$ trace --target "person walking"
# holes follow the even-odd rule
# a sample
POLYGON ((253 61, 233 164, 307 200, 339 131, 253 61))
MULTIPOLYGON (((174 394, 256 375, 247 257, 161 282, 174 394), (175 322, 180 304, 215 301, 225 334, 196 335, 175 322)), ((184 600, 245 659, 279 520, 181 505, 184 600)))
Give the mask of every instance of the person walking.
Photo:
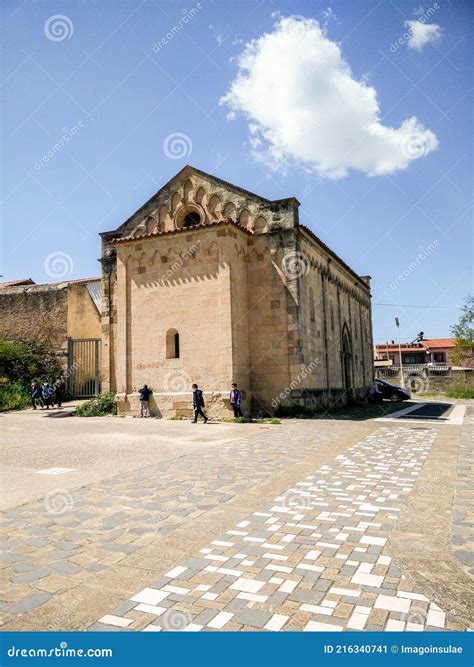
POLYGON ((203 409, 205 406, 203 396, 203 392, 199 389, 197 384, 194 383, 192 386, 193 392, 193 400, 194 418, 191 423, 197 423, 199 415, 203 417, 205 423, 209 420, 203 411, 203 409))
POLYGON ((231 384, 230 399, 230 403, 233 409, 234 414, 234 418, 238 418, 243 416, 241 410, 241 393, 237 386, 235 382, 231 384))
POLYGON ((43 402, 47 409, 49 409, 52 404, 52 396, 53 392, 49 382, 47 382, 47 381, 43 383, 43 387, 42 391, 43 395, 43 402))
POLYGON ((32 406, 35 411, 38 406, 44 407, 42 396, 42 391, 41 387, 37 381, 33 380, 31 383, 31 396, 32 406))
POLYGON ((139 394, 140 402, 141 412, 140 416, 147 418, 149 415, 149 398, 152 393, 152 390, 148 388, 147 384, 143 384, 145 385, 139 390, 139 394))
POLYGON ((58 408, 62 408, 62 403, 64 399, 64 382, 62 378, 58 377, 53 385, 53 389, 52 404, 56 404, 58 408))

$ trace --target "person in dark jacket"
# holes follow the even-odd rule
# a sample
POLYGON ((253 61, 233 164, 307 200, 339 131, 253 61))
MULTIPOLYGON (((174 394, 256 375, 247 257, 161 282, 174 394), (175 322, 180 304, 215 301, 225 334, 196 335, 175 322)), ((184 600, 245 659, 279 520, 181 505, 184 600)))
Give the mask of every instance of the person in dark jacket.
POLYGON ((238 388, 236 383, 232 383, 231 387, 230 396, 230 403, 233 409, 234 414, 234 418, 242 417, 241 406, 241 393, 238 388))
POLYGON ((43 400, 44 404, 48 410, 52 405, 52 401, 53 391, 51 385, 47 381, 43 383, 43 390, 42 388, 43 400))
POLYGON ((191 423, 197 423, 199 414, 203 417, 205 423, 209 420, 203 411, 203 409, 205 406, 202 391, 199 389, 197 384, 192 384, 193 394, 193 400, 194 418, 191 423))
POLYGON ((44 407, 42 396, 42 388, 36 380, 31 381, 31 396, 32 406, 35 411, 38 405, 44 407))
POLYGON ((139 394, 141 410, 141 417, 147 418, 149 415, 149 398, 152 393, 152 390, 148 388, 147 384, 143 384, 145 385, 139 390, 139 394))
POLYGON ((62 378, 59 376, 53 384, 53 399, 52 397, 53 407, 55 403, 59 409, 62 407, 62 403, 64 399, 65 384, 62 378))

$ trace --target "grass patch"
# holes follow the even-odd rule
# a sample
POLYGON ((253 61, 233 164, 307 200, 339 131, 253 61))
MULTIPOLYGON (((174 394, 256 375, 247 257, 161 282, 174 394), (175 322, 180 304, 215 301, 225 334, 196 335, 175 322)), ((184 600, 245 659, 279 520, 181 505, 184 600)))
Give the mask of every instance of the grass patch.
POLYGON ((459 399, 474 399, 474 389, 458 388, 454 388, 446 391, 446 395, 448 398, 459 399))
POLYGON ((31 406, 31 400, 30 393, 20 381, 16 381, 5 384, 4 386, 0 386, 0 411, 18 410, 26 408, 31 406))
POLYGON ((99 394, 94 398, 78 406, 76 409, 75 415, 81 417, 89 417, 100 416, 117 415, 117 407, 115 401, 115 392, 107 392, 105 393, 99 394))

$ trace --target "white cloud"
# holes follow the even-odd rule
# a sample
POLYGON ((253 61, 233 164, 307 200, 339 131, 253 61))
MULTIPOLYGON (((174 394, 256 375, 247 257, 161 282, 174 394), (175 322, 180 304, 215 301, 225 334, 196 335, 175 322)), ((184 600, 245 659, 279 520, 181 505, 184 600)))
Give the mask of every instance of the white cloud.
POLYGON ((441 30, 439 24, 430 24, 417 20, 410 20, 405 22, 405 26, 409 28, 410 36, 408 43, 409 48, 419 51, 426 45, 430 43, 433 43, 439 40, 441 36, 441 30))
POLYGON ((222 103, 228 106, 231 118, 242 113, 249 121, 250 143, 254 156, 270 165, 274 169, 281 169, 293 161, 325 177, 342 178, 351 169, 359 170, 371 175, 386 174, 406 168, 412 160, 426 155, 438 146, 437 137, 414 117, 406 118, 398 129, 383 125, 380 120, 380 110, 375 89, 355 79, 337 44, 329 40, 316 20, 299 17, 278 18, 273 31, 247 44, 237 61, 239 71, 222 103))

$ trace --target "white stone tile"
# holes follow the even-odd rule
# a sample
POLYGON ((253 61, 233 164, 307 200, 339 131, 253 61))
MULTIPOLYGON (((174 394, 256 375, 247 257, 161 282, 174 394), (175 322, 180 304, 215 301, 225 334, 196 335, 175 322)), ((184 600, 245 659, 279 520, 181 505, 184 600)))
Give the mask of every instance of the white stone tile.
POLYGON ((242 528, 247 527, 250 523, 250 521, 246 520, 237 524, 237 527, 242 528))
POLYGON ((402 591, 398 590, 400 591, 397 591, 397 596, 400 597, 414 600, 427 601, 428 601, 428 598, 424 595, 411 592, 402 591))
POLYGON ((320 614, 325 615, 333 615, 334 609, 324 606, 314 605, 303 603, 305 604, 301 604, 300 609, 302 611, 306 611, 312 613, 320 614))
POLYGON ((388 556, 382 555, 378 557, 377 564, 384 565, 390 565, 392 559, 388 556))
POLYGON ((158 616, 162 614, 166 611, 166 608, 148 604, 140 603, 134 609, 141 612, 152 614, 158 616))
POLYGON ((342 631, 343 627, 337 625, 329 624, 313 621, 309 621, 303 630, 306 631, 333 632, 331 631, 342 631))
POLYGON ((330 589, 329 593, 337 595, 347 596, 354 597, 359 597, 361 594, 360 590, 334 587, 330 589))
POLYGON ((298 581, 287 580, 279 587, 278 591, 287 593, 291 593, 295 589, 298 584, 298 581))
POLYGON ((354 608, 354 612, 357 613, 368 615, 369 615, 372 610, 372 607, 360 605, 356 605, 354 608))
POLYGON ((226 625, 226 624, 234 615, 233 613, 225 612, 219 612, 206 626, 217 629, 220 629, 226 625))
POLYGON ((405 629, 405 623, 402 621, 394 619, 388 619, 385 629, 387 631, 392 631, 397 632, 406 630, 405 629))
POLYGON ((360 542, 363 544, 375 545, 379 546, 383 546, 387 543, 387 538, 383 538, 372 536, 366 535, 361 538, 360 542))
POLYGON ((243 592, 256 593, 264 586, 266 582, 262 581, 243 578, 240 578, 233 583, 230 587, 230 589, 242 591, 243 592))
POLYGON ((229 557, 225 557, 220 555, 207 554, 203 557, 206 559, 207 559, 220 562, 225 562, 229 560, 229 557))
POLYGON ((254 602, 258 602, 263 603, 267 601, 268 600, 268 596, 258 595, 252 593, 248 593, 242 592, 237 595, 237 598, 248 600, 254 602))
POLYGON ((211 587, 211 585, 199 584, 201 585, 196 586, 196 590, 203 591, 208 591, 211 587))
POLYGON ((214 593, 204 593, 201 597, 201 599, 209 600, 213 601, 217 599, 218 598, 218 594, 214 593))
POLYGON ((280 631, 287 621, 289 617, 281 614, 274 614, 264 627, 263 629, 271 631, 280 631))
POLYGON ((322 572, 326 569, 324 567, 311 565, 309 564, 301 563, 296 566, 297 569, 307 570, 308 571, 322 572))
POLYGON ((178 577, 188 569, 187 567, 179 566, 177 566, 164 575, 166 577, 174 578, 178 577))
POLYGON ((284 581, 285 580, 278 577, 273 577, 269 579, 269 583, 278 584, 278 585, 283 583, 284 581))
POLYGON ((163 590, 172 593, 178 594, 185 595, 189 592, 189 588, 180 587, 171 585, 167 585, 163 587, 163 590))
POLYGON ((228 547, 232 547, 234 543, 232 542, 228 542, 216 540, 215 540, 210 543, 216 546, 228 547))
POLYGON ((305 560, 316 560, 319 556, 321 553, 321 551, 314 550, 310 550, 304 557, 305 560))
POLYGON ((327 600, 325 600, 321 602, 321 606, 330 607, 330 608, 334 608, 336 607, 338 603, 335 601, 327 600))
POLYGON ((347 628, 358 630, 363 630, 367 622, 368 616, 367 614, 358 613, 354 611, 351 616, 347 624, 347 628))
POLYGON ((359 584, 374 587, 380 587, 384 581, 384 577, 376 575, 368 574, 361 572, 356 572, 351 579, 351 583, 355 584, 359 584))
POLYGON ((163 628, 159 626, 153 625, 155 624, 151 624, 147 626, 141 631, 146 632, 158 632, 162 631, 163 628))
POLYGON ((266 569, 273 571, 285 573, 289 573, 293 572, 293 568, 292 568, 285 566, 270 564, 269 564, 265 566, 265 570, 266 569))
POLYGON ((288 557, 280 554, 275 554, 268 552, 267 552, 263 554, 263 558, 268 558, 274 560, 284 561, 288 560, 288 557))
POLYGON ((390 611, 398 611, 408 613, 411 603, 410 599, 403 599, 393 596, 378 595, 378 596, 373 607, 377 608, 382 609, 390 611))
POLYGON ((131 601, 148 604, 155 605, 167 597, 169 596, 169 592, 150 588, 145 588, 137 594, 131 598, 130 597, 131 601))
POLYGON ((193 623, 189 623, 184 629, 185 632, 197 632, 201 631, 204 626, 197 624, 193 623))
POLYGON ((127 619, 122 617, 108 614, 110 615, 106 615, 99 619, 99 622, 102 623, 119 627, 128 627, 132 623, 133 619, 127 619))
POLYGON ((370 574, 374 566, 374 564, 368 563, 361 563, 358 568, 358 572, 369 574, 370 574))
POLYGON ((291 542, 296 536, 297 535, 291 534, 286 534, 286 535, 282 537, 281 541, 287 543, 291 542))
POLYGON ((433 626, 435 627, 444 628, 445 626, 446 615, 443 611, 430 608, 427 618, 427 625, 433 626))

